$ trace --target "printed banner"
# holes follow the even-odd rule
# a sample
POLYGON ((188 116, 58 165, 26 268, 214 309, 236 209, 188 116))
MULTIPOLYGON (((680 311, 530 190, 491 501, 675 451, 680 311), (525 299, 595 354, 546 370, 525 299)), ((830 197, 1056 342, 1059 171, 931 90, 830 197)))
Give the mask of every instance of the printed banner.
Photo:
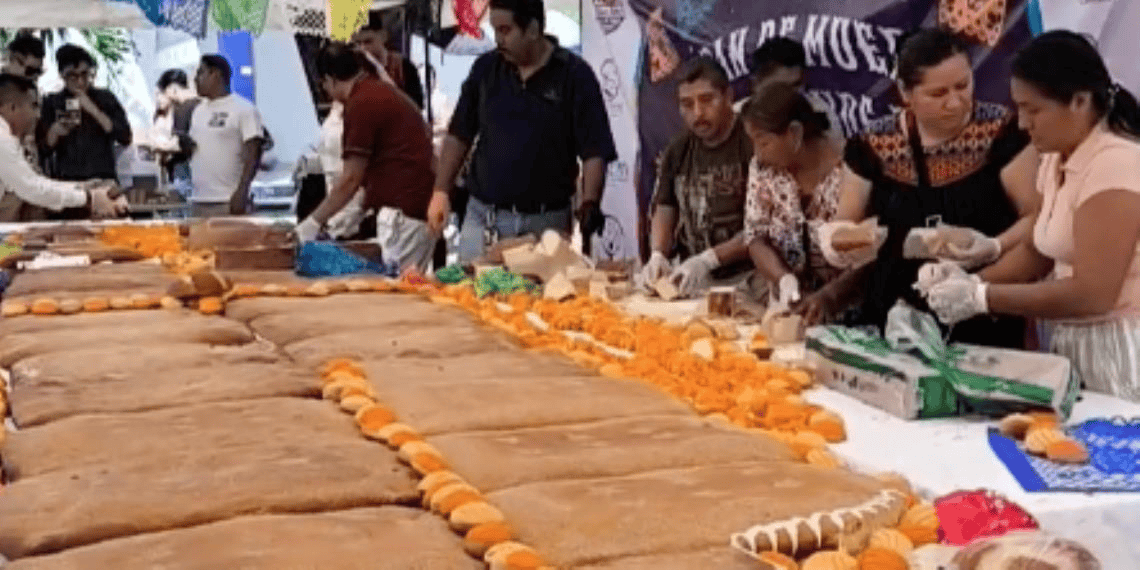
MULTIPOLYGON (((971 39, 979 101, 1009 102, 1008 72, 1011 55, 1032 36, 1024 0, 800 0, 794 3, 750 0, 629 0, 629 6, 646 36, 639 52, 636 75, 638 123, 640 142, 638 209, 644 220, 654 184, 656 161, 668 143, 685 129, 677 105, 675 71, 685 61, 702 54, 712 55, 724 66, 730 77, 737 99, 745 97, 749 87, 748 64, 751 53, 767 39, 781 35, 801 41, 805 45, 808 69, 806 88, 829 106, 847 136, 860 131, 868 122, 891 111, 897 97, 891 77, 896 43, 903 32, 941 24, 958 30, 971 39)), ((629 44, 622 43, 623 62, 632 58, 629 44)), ((618 2, 625 6, 625 0, 595 0, 595 4, 618 2)), ((591 29, 584 22, 584 35, 591 29)), ((587 51, 594 42, 585 41, 587 51)))
POLYGON ((639 256, 640 220, 638 202, 639 124, 637 104, 638 60, 642 39, 641 29, 626 0, 584 0, 582 16, 582 57, 591 64, 600 84, 618 156, 608 167, 602 205, 606 220, 602 237, 593 241, 595 259, 631 259, 639 256))

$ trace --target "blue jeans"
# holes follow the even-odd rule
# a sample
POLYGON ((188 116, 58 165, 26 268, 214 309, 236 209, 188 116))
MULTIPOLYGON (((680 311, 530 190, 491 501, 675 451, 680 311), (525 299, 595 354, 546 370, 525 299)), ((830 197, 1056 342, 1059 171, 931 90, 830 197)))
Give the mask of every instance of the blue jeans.
POLYGON ((503 239, 529 234, 539 237, 549 228, 567 234, 571 233, 572 219, 570 207, 533 214, 520 213, 507 209, 497 209, 472 196, 468 202, 464 219, 461 229, 458 255, 460 263, 469 263, 484 255, 486 232, 490 224, 498 234, 498 238, 503 239))

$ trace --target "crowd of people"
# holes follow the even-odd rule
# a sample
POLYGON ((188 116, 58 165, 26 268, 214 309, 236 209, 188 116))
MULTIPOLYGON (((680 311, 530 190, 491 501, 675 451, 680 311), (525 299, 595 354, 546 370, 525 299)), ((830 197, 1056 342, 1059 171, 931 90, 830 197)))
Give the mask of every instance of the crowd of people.
MULTIPOLYGON (((773 307, 800 314, 807 322, 881 326, 900 299, 939 316, 951 340, 1014 348, 1042 348, 1035 322, 1053 322, 1048 346, 1071 359, 1088 388, 1140 401, 1140 109, 1133 95, 1113 81, 1095 46, 1078 34, 1052 30, 1033 39, 1013 57, 1010 85, 1013 107, 977 99, 969 46, 950 31, 931 27, 900 37, 895 62, 899 109, 846 139, 824 105, 807 95, 804 46, 788 38, 772 38, 753 53, 751 93, 737 106, 727 73, 715 59, 697 56, 675 74, 677 105, 686 128, 661 154, 648 220, 649 253, 638 279, 649 284, 668 279, 690 296, 714 284, 740 284, 773 307), (968 246, 951 246, 930 260, 908 254, 918 230, 951 227, 969 236, 968 246), (853 255, 834 246, 829 237, 869 221, 882 230, 870 254, 853 255)), ((473 262, 498 240, 552 230, 593 235, 604 226, 600 206, 607 166, 617 155, 598 81, 589 65, 545 33, 543 0, 490 0, 490 17, 498 49, 476 59, 464 83, 446 134, 437 146, 421 112, 424 93, 414 66, 389 48, 385 23, 373 17, 350 44, 329 43, 316 57, 317 75, 334 104, 320 135, 328 195, 296 226, 299 240, 356 235, 367 221, 388 262, 424 270, 440 262, 441 233, 454 211, 460 221, 458 259, 473 262)), ((31 205, 57 212, 79 207, 96 216, 112 215, 125 205, 101 180, 115 177, 111 149, 132 139, 121 107, 110 93, 90 87, 94 62, 80 47, 62 46, 56 59, 67 87, 40 100, 32 80, 42 71, 43 45, 23 37, 12 43, 0 85, 0 191, 8 213, 31 205), (12 195, 27 203, 7 206, 12 195)), ((200 216, 245 212, 265 133, 253 105, 228 91, 231 71, 223 57, 203 56, 191 95, 184 75, 163 75, 160 114, 168 114, 180 154, 171 167, 191 172, 195 213, 200 216)))

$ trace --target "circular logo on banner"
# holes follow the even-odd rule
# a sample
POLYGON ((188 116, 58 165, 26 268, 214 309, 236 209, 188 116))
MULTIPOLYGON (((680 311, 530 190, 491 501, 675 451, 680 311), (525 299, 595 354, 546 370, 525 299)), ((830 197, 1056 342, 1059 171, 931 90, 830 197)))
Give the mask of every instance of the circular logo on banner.
POLYGON ((600 80, 602 93, 608 110, 612 116, 620 114, 623 109, 621 102, 621 82, 620 73, 617 64, 613 58, 609 58, 604 60, 600 67, 600 80))
POLYGON ((596 17, 603 32, 607 35, 618 29, 625 19, 625 9, 624 4, 625 0, 594 0, 596 17))
POLYGON ((627 251, 624 227, 617 217, 607 214, 605 217, 605 224, 603 228, 600 242, 595 246, 599 259, 624 260, 633 257, 627 251))

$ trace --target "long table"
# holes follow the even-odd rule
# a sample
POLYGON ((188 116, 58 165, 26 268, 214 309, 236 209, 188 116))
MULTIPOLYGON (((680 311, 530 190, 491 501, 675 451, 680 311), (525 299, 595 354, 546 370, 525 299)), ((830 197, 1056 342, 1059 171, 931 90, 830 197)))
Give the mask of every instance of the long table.
MULTIPOLYGON (((831 449, 853 469, 869 473, 896 472, 905 476, 922 496, 932 499, 960 490, 989 489, 1022 506, 1037 518, 1044 530, 1082 543, 1098 556, 1105 570, 1140 570, 1140 540, 1135 539, 1136 529, 1140 528, 1140 493, 1084 493, 1026 492, 992 451, 988 442, 988 428, 996 425, 996 420, 961 418, 909 421, 897 418, 846 395, 827 388, 817 388, 804 393, 805 399, 839 413, 847 423, 848 439, 846 443, 832 445, 831 449)), ((1140 404, 1085 391, 1068 421, 1074 424, 1090 419, 1119 416, 1127 418, 1140 417, 1140 404)), ((680 322, 703 311, 703 300, 667 302, 635 296, 622 305, 631 312, 680 322)), ((803 358, 803 345, 784 345, 777 348, 774 359, 795 362, 803 358)), ((756 327, 743 327, 742 331, 749 335, 756 327)))

